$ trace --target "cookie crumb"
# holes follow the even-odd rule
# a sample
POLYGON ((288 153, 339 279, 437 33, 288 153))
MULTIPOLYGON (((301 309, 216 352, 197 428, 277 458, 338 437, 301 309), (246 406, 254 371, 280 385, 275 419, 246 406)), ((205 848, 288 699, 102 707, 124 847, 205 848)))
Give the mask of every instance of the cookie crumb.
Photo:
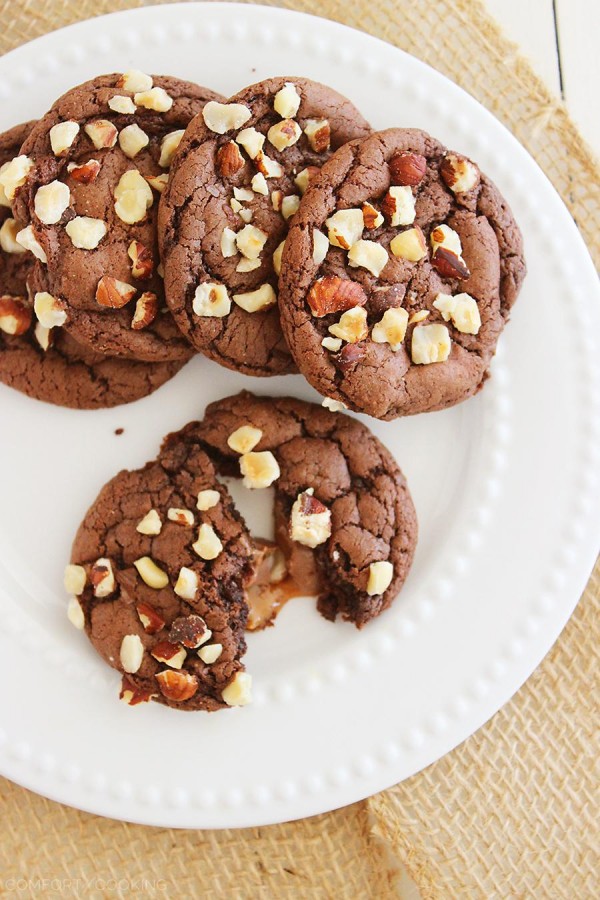
POLYGON ((122 435, 124 432, 124 428, 120 427, 116 429, 115 428, 114 434, 118 436, 122 435))

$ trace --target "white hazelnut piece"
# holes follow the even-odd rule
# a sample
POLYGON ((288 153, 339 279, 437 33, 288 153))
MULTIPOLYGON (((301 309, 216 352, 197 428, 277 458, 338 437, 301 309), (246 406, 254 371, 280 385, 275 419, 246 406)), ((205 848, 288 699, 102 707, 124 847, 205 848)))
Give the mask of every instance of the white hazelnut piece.
POLYGON ((285 240, 283 240, 278 246, 274 252, 272 257, 273 261, 273 268, 277 276, 280 276, 283 251, 285 246, 285 240))
POLYGON ((104 598, 109 596, 115 591, 116 583, 111 560, 107 558, 98 558, 92 567, 90 574, 90 579, 92 583, 94 596, 98 598, 104 598))
POLYGON ((254 160, 262 150, 265 140, 265 136, 252 127, 244 129, 238 133, 235 139, 238 144, 242 146, 250 158, 254 160))
POLYGON ((117 141, 118 135, 117 129, 112 122, 104 119, 99 119, 89 123, 84 127, 84 131, 89 138, 96 149, 102 149, 114 147, 117 141))
POLYGON ((79 596, 84 592, 87 580, 86 570, 83 566, 75 564, 68 564, 65 568, 63 581, 65 589, 67 593, 79 596))
POLYGON ((193 512, 191 510, 183 508, 170 507, 167 512, 167 517, 169 520, 181 525, 192 526, 195 521, 193 512))
POLYGON ((389 587, 393 579, 394 571, 392 563, 388 561, 378 561, 370 564, 367 588, 367 592, 370 596, 383 594, 389 587))
POLYGON ((74 596, 70 598, 67 607, 67 618, 72 625, 79 630, 83 630, 85 623, 85 618, 83 610, 78 598, 74 596))
POLYGON ((122 129, 119 135, 119 145, 124 154, 131 159, 135 157, 140 151, 148 145, 149 141, 149 136, 135 123, 129 125, 122 129))
POLYGON ((297 195, 287 195, 282 199, 281 212, 283 217, 286 221, 292 217, 298 210, 300 203, 300 197, 297 195))
POLYGON ((199 557, 204 560, 212 560, 218 557, 223 549, 223 545, 211 524, 203 523, 199 528, 197 540, 192 544, 192 548, 199 557))
POLYGON ((408 324, 415 324, 423 321, 428 318, 430 314, 428 310, 423 309, 418 311, 411 314, 408 321, 408 324))
POLYGON ((385 311, 380 321, 374 325, 371 334, 372 340, 376 343, 388 343, 392 351, 396 352, 403 346, 403 342, 405 338, 409 316, 407 311, 403 308, 391 308, 385 311))
POLYGON ((229 258, 237 255, 236 234, 230 227, 224 227, 221 237, 220 244, 221 253, 224 258, 229 258))
POLYGON ((390 250, 395 257, 405 259, 409 261, 416 262, 427 256, 427 246, 425 238, 421 229, 416 226, 405 230, 395 236, 390 243, 390 250))
POLYGON ((261 439, 263 434, 262 430, 250 425, 245 425, 238 428, 230 434, 227 440, 228 447, 236 452, 242 454, 246 453, 252 450, 257 446, 261 439))
POLYGON ((34 311, 39 322, 45 327, 50 329, 64 325, 67 320, 67 314, 61 301, 56 298, 47 292, 37 292, 34 297, 34 311))
POLYGON ((476 165, 464 156, 460 156, 452 153, 448 153, 440 165, 440 172, 446 184, 455 194, 468 192, 474 188, 479 182, 479 171, 476 165))
POLYGON ((261 151, 256 158, 256 165, 260 172, 267 178, 280 178, 283 174, 283 168, 277 161, 270 158, 261 151))
POLYGON ((143 659, 144 648, 141 640, 139 636, 134 634, 125 635, 122 641, 120 649, 120 659, 123 669, 126 673, 133 674, 139 670, 143 659))
POLYGON ((153 508, 139 521, 136 527, 137 532, 144 535, 159 535, 162 529, 162 522, 159 514, 157 510, 153 508))
POLYGON ((221 318, 227 315, 231 309, 231 302, 226 287, 220 284, 206 282, 201 284, 196 288, 192 305, 194 313, 200 317, 214 317, 221 318))
POLYGON ((470 295, 466 293, 461 293, 454 296, 439 293, 433 303, 434 307, 440 311, 445 321, 451 320, 457 330, 463 333, 477 335, 481 327, 481 317, 476 300, 470 295))
POLYGON ((26 252, 24 247, 17 241, 17 236, 19 232, 19 227, 15 219, 7 217, 0 227, 0 248, 4 253, 13 254, 22 254, 26 252))
POLYGON ((169 133, 164 137, 161 143, 161 151, 159 159, 159 165, 163 168, 169 168, 175 153, 178 148, 185 131, 181 129, 169 133))
POLYGON ((148 556, 144 556, 134 561, 133 564, 143 581, 150 587, 158 590, 167 586, 169 582, 168 574, 163 570, 148 556))
POLYGON ((247 673, 238 671, 235 675, 233 679, 222 692, 222 698, 228 706, 243 706, 251 703, 251 695, 252 677, 247 673))
POLYGON ((239 201, 246 202, 252 201, 254 198, 253 190, 246 188, 241 188, 234 185, 233 190, 234 197, 239 201))
POLYGON ((339 210, 326 220, 325 224, 328 229, 328 235, 330 243, 335 246, 348 250, 361 238, 364 228, 364 223, 363 214, 361 209, 347 209, 343 210, 339 210))
POLYGON ((284 119, 294 118, 296 115, 300 106, 301 98, 294 84, 290 82, 286 82, 284 86, 276 94, 274 100, 274 110, 284 119))
POLYGON ((319 265, 325 260, 330 244, 329 240, 319 229, 313 229, 313 262, 319 265))
POLYGON ((294 182, 300 191, 301 195, 305 193, 309 185, 310 179, 310 169, 307 167, 302 170, 297 175, 294 179, 294 182))
POLYGON ((272 286, 268 283, 265 283, 254 291, 233 295, 233 299, 236 304, 247 312, 251 313, 265 310, 273 306, 277 303, 277 296, 272 286))
POLYGON ((327 541, 331 534, 331 512, 327 507, 314 497, 314 489, 310 488, 304 492, 298 495, 292 507, 290 519, 290 535, 293 541, 313 549, 327 541))
POLYGON ((302 130, 296 121, 292 119, 283 119, 282 121, 275 124, 268 129, 267 136, 269 141, 279 152, 283 151, 296 143, 302 134, 302 130))
POLYGON ((33 255, 43 263, 47 263, 47 257, 43 248, 36 238, 33 228, 30 224, 16 234, 16 240, 25 250, 29 250, 33 255))
POLYGON ((52 330, 43 326, 38 322, 34 325, 34 335, 38 343, 42 350, 47 351, 51 346, 53 339, 52 330))
POLYGON ((323 347, 331 352, 337 352, 341 349, 343 341, 340 338, 324 337, 321 343, 323 347))
POLYGON ((367 316, 366 310, 362 307, 353 307, 343 313, 338 322, 330 326, 328 330, 334 337, 338 337, 349 343, 356 343, 366 339, 368 335, 367 316))
POLYGON ((131 97, 120 95, 115 95, 108 100, 108 106, 111 110, 120 114, 134 114, 136 111, 136 107, 131 97))
POLYGON ((207 644, 199 650, 197 652, 198 657, 206 664, 212 664, 218 660, 221 655, 223 648, 222 644, 218 643, 207 644))
POLYGON ((236 266, 236 272, 245 273, 252 271, 258 268, 262 265, 260 259, 255 259, 253 260, 242 257, 236 266))
POLYGON ((210 101, 203 107, 202 114, 205 123, 210 130, 218 134, 224 134, 229 131, 240 128, 251 118, 251 110, 242 104, 229 104, 216 101, 210 101))
POLYGON ((58 223, 65 211, 69 206, 71 198, 68 186, 62 182, 55 180, 40 187, 35 194, 34 205, 35 214, 43 224, 50 225, 58 223))
POLYGON ((413 330, 411 344, 411 356, 414 364, 431 364, 446 361, 450 355, 451 341, 447 326, 439 324, 431 324, 429 325, 417 325, 413 330))
POLYGON ((172 108, 173 100, 163 87, 153 87, 147 90, 136 92, 133 99, 136 106, 159 112, 166 112, 172 108))
POLYGON ((236 235, 236 242, 238 250, 248 259, 257 259, 262 252, 268 236, 265 232, 252 225, 245 225, 236 235))
POLYGON ((310 146, 315 152, 323 152, 329 148, 331 132, 328 120, 324 119, 309 119, 305 122, 304 131, 310 146))
POLYGON ((416 213, 415 208, 415 199, 410 186, 391 186, 383 201, 382 206, 389 219, 392 226, 408 225, 414 222, 416 213))
POLYGON ((106 223, 99 219, 82 216, 78 216, 66 223, 65 230, 74 246, 79 249, 92 250, 96 248, 107 233, 108 229, 106 223))
POLYGON ((358 240, 350 249, 348 253, 349 266, 365 268, 377 278, 385 267, 388 261, 388 254, 386 249, 378 242, 366 240, 358 240))
POLYGON ((322 406, 332 412, 341 412, 348 409, 347 405, 342 401, 337 400, 333 398, 325 397, 322 402, 322 406))
POLYGON ((152 191, 148 183, 137 169, 130 169, 123 174, 114 190, 115 210, 120 219, 127 224, 134 224, 144 219, 148 210, 154 202, 152 191))
POLYGON ((121 75, 117 83, 117 87, 122 88, 133 93, 150 90, 153 85, 153 80, 151 76, 137 69, 130 69, 121 75))
POLYGON ((33 161, 24 155, 16 157, 5 165, 0 173, 0 185, 4 190, 4 194, 9 201, 13 199, 17 189, 23 185, 33 165, 33 161))
POLYGON ((248 452, 241 456, 240 461, 240 471, 243 477, 243 483, 246 488, 251 489, 262 489, 270 486, 281 476, 280 468, 271 450, 261 452, 248 452))
POLYGON ((66 152, 73 144, 80 130, 79 124, 74 121, 64 121, 52 126, 49 132, 49 137, 52 151, 56 156, 60 156, 66 152))
POLYGON ((221 496, 217 490, 209 489, 198 492, 196 508, 201 511, 206 511, 216 506, 220 502, 221 496))
POLYGON ((265 196, 268 195, 268 187, 266 179, 262 173, 258 172, 253 177, 251 181, 251 187, 254 192, 265 196))
POLYGON ((199 584, 198 574, 188 567, 181 567, 174 589, 175 594, 181 598, 187 600, 194 600, 197 595, 199 584))
MULTIPOLYGON (((4 187, 0 182, 0 207, 5 207, 10 209, 11 205, 9 200, 6 195, 4 187)), ((10 163, 10 160, 0 166, 0 175, 4 172, 10 163)))

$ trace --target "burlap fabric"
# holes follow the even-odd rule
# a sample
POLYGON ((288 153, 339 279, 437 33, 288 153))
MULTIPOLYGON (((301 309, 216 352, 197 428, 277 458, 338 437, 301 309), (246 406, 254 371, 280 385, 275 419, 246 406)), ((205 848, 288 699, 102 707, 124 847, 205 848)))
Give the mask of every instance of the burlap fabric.
MULTIPOLYGON (((292 824, 240 831, 186 832, 132 826, 80 813, 38 797, 8 782, 0 782, 0 893, 18 890, 22 896, 127 896, 134 893, 157 896, 256 898, 380 898, 404 895, 407 871, 425 898, 595 898, 600 896, 600 864, 597 839, 598 717, 593 697, 594 677, 598 670, 600 573, 598 566, 575 613, 554 649, 513 700, 473 737, 442 760, 397 787, 349 808, 292 824)), ((494 24, 478 0, 445 0, 444 4, 322 0, 290 0, 277 4, 336 19, 371 32, 430 63, 471 92, 514 132, 540 164, 569 206, 598 264, 600 260, 600 202, 598 169, 561 103, 556 101, 494 24)), ((125 0, 3 0, 0 4, 0 53, 52 29, 90 16, 142 4, 125 0)))

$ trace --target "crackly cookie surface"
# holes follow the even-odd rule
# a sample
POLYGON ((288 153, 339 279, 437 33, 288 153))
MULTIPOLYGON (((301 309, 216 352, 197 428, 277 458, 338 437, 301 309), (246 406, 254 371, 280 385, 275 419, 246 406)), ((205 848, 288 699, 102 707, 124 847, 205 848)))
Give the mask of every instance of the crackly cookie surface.
POLYGON ((189 358, 191 350, 166 309, 158 253, 156 223, 160 192, 164 189, 172 156, 185 127, 206 102, 219 96, 207 89, 172 77, 152 77, 137 71, 98 77, 67 92, 34 127, 15 161, 0 175, 21 229, 18 240, 47 267, 48 295, 39 304, 38 318, 43 325, 58 321, 77 340, 105 354, 156 362, 189 358))
MULTIPOLYGON (((48 329, 38 323, 33 311, 32 295, 37 291, 46 290, 43 271, 35 272, 35 258, 15 240, 17 227, 6 198, 2 193, 0 208, 0 381, 34 398, 59 405, 77 408, 102 408, 130 402, 151 393, 176 373, 185 362, 177 360, 160 363, 145 363, 102 355, 89 346, 77 342, 62 328, 48 329)), ((0 167, 7 165, 15 157, 34 123, 25 123, 0 136, 0 167)))
POLYGON ((246 392, 210 404, 202 422, 189 424, 182 434, 201 442, 223 473, 242 475, 246 486, 254 490, 272 485, 275 491, 276 541, 286 557, 289 574, 304 593, 318 595, 318 609, 329 620, 339 615, 361 627, 388 607, 397 595, 409 572, 417 539, 416 514, 405 479, 392 455, 363 424, 354 419, 299 400, 276 397, 257 397, 246 392))
POLYGON ((302 78, 272 78, 244 89, 225 103, 209 103, 190 125, 176 155, 169 184, 161 200, 159 227, 164 261, 167 302, 179 326, 198 350, 225 366, 250 375, 273 375, 291 371, 294 367, 281 332, 277 306, 278 280, 282 243, 308 183, 334 150, 349 140, 367 135, 371 129, 356 108, 345 98, 324 85, 302 78))
POLYGON ((388 129, 342 147, 323 168, 321 175, 308 189, 286 239, 280 282, 280 312, 283 330, 296 363, 309 382, 324 395, 353 409, 384 419, 451 406, 475 393, 482 386, 499 337, 526 273, 521 236, 510 209, 492 182, 468 158, 449 151, 425 132, 408 129, 388 129))
POLYGON ((139 470, 121 472, 104 487, 80 526, 65 574, 65 587, 73 595, 68 614, 74 625, 84 629, 96 650, 109 665, 123 673, 122 698, 132 705, 151 699, 182 710, 213 710, 249 702, 250 681, 241 660, 246 648, 244 633, 247 617, 244 586, 251 572, 252 550, 246 529, 225 488, 217 482, 211 459, 185 432, 170 437, 157 460, 139 470))

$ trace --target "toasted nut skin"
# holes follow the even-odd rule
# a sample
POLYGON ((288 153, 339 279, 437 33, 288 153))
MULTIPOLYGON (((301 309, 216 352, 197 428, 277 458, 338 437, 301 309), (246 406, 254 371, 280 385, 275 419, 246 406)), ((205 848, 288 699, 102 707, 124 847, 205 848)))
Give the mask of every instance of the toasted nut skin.
POLYGON ((221 177, 229 177, 237 173, 244 166, 245 162, 237 144, 233 141, 229 141, 220 147, 217 152, 216 167, 218 172, 221 177))
POLYGON ((165 640, 157 643, 151 650, 151 654, 155 659, 168 665, 173 668, 177 669, 181 668, 186 657, 186 651, 178 644, 165 640))
POLYGON ((146 633, 150 634, 154 634, 161 630, 165 627, 165 621, 155 608, 146 602, 141 602, 136 605, 138 615, 146 633))
POLYGON ((440 164, 440 174, 447 186, 455 193, 463 193, 472 190, 479 182, 480 177, 478 167, 466 157, 449 152, 440 164))
POLYGON ((314 316, 319 318, 334 313, 344 311, 357 306, 364 306, 367 301, 366 293, 360 284, 350 279, 343 279, 337 276, 325 276, 314 282, 307 297, 307 301, 314 316))
POLYGON ((363 203, 362 209, 364 224, 366 229, 373 230, 380 226, 383 222, 383 218, 376 208, 369 203, 363 203))
POLYGON ((150 690, 139 687, 135 685, 125 676, 123 676, 121 689, 119 697, 130 706, 134 706, 140 703, 147 702, 157 695, 150 690))
POLYGON ((403 152, 393 156, 389 162, 389 166, 392 184, 397 185, 405 185, 414 186, 419 184, 425 175, 427 168, 427 162, 426 158, 419 154, 408 152, 403 152))
POLYGON ((196 676, 186 672, 169 669, 160 672, 155 675, 158 682, 161 693, 167 698, 175 702, 183 702, 194 696, 198 689, 198 680, 196 676))
POLYGON ((352 368, 364 358, 366 351, 362 344, 346 344, 341 350, 336 358, 336 365, 340 370, 345 372, 352 368))
POLYGON ((173 642, 180 644, 189 649, 194 649, 205 643, 206 635, 208 631, 206 623, 202 617, 192 613, 191 615, 179 617, 172 622, 169 634, 169 639, 173 642))
POLYGON ((158 314, 159 304, 158 298, 156 294, 152 292, 144 292, 137 301, 134 315, 132 319, 131 326, 132 330, 141 330, 149 326, 154 320, 158 314))
POLYGON ((432 264, 439 274, 446 278, 468 279, 470 276, 470 271, 464 260, 452 251, 440 246, 436 250, 431 259, 432 264))
POLYGON ((308 119, 305 125, 304 131, 311 147, 315 152, 320 153, 325 151, 330 147, 331 129, 328 121, 323 119, 322 120, 308 119))
POLYGON ((73 167, 68 166, 68 172, 73 179, 78 182, 84 184, 88 184, 94 182, 100 172, 101 166, 100 161, 92 159, 81 165, 73 165, 73 167))
POLYGON ((109 276, 103 276, 98 283, 96 291, 96 299, 99 305, 111 308, 122 308, 134 297, 136 290, 133 286, 109 276))
POLYGON ((128 248, 128 255, 132 262, 131 268, 133 277, 142 280, 148 279, 152 276, 154 268, 154 259, 152 251, 139 241, 133 239, 128 248))
POLYGON ((99 558, 90 569, 89 577, 93 588, 94 595, 101 598, 109 596, 116 590, 116 584, 112 564, 108 558, 99 558))
POLYGON ((29 329, 32 323, 33 313, 32 308, 26 305, 25 301, 21 298, 5 295, 0 297, 0 331, 8 334, 17 336, 25 334, 29 329))

